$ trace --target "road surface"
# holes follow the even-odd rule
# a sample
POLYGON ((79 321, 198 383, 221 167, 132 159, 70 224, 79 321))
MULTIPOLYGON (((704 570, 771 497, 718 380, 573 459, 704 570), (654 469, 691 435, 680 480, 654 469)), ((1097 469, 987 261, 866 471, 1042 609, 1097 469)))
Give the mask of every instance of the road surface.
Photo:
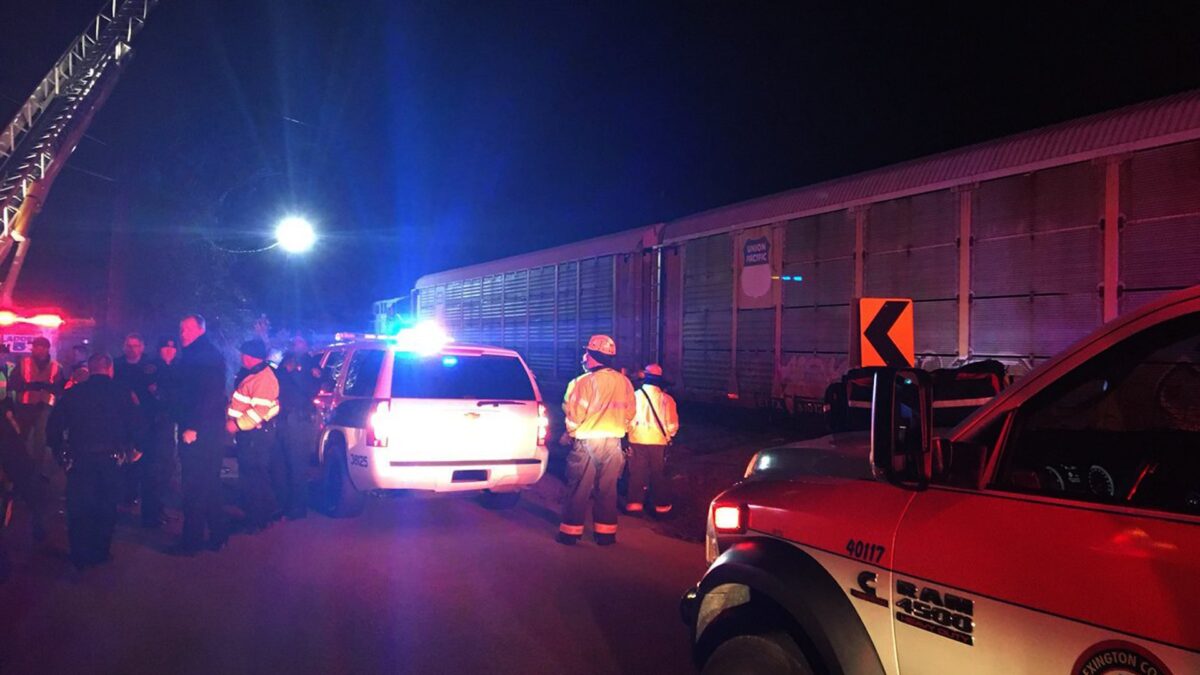
POLYGON ((555 543, 556 514, 527 500, 506 513, 487 511, 469 496, 413 496, 373 499, 362 518, 336 521, 317 514, 252 536, 235 536, 225 551, 178 559, 161 553, 171 540, 169 534, 138 530, 125 515, 109 566, 78 574, 64 560, 65 533, 59 516, 48 549, 30 550, 19 525, 8 532, 17 565, 16 575, 0 588, 0 673, 199 673, 674 673, 691 672, 686 631, 678 617, 678 597, 704 570, 701 546, 659 536, 639 521, 623 517, 618 546, 600 549, 587 539, 572 549, 555 543))

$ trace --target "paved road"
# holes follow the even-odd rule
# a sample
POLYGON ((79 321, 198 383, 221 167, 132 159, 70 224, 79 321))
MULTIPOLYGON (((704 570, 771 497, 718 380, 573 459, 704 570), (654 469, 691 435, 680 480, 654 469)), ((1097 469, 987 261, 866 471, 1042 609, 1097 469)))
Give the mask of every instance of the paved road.
MULTIPOLYGON (((640 522, 623 518, 619 545, 600 549, 589 541, 570 549, 554 543, 555 514, 527 501, 508 512, 490 512, 467 496, 410 496, 372 501, 361 519, 338 521, 317 515, 253 536, 236 536, 225 551, 181 559, 162 554, 170 537, 123 525, 112 565, 79 575, 57 554, 27 550, 24 540, 16 542, 17 575, 0 589, 0 673, 306 673, 691 673, 685 629, 678 618, 677 597, 703 570, 702 547, 659 536, 640 522)), ((59 522, 50 542, 60 549, 66 538, 59 522)))

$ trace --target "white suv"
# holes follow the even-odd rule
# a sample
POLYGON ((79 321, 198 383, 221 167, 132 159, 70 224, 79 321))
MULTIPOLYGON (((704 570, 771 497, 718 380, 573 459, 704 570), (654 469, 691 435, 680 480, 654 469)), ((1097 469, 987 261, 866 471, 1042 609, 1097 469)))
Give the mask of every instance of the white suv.
POLYGON ((521 489, 538 481, 546 470, 548 418, 535 379, 521 357, 512 350, 493 347, 421 343, 417 349, 403 341, 365 335, 335 348, 343 352, 344 366, 337 369, 331 408, 319 443, 323 497, 328 513, 340 517, 356 516, 362 510, 367 492, 377 490, 482 491, 486 507, 509 508, 518 502, 521 489))

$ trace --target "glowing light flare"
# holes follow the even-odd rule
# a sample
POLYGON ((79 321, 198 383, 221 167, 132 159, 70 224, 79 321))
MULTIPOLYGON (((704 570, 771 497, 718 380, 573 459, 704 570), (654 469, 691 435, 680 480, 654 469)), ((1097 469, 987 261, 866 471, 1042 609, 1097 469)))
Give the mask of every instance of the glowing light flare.
POLYGON ((720 532, 740 532, 744 531, 745 524, 743 521, 743 510, 741 506, 727 505, 723 505, 714 507, 713 514, 713 525, 716 530, 720 532))
POLYGON ((19 315, 9 310, 0 311, 0 326, 9 326, 21 323, 47 328, 59 328, 66 322, 60 315, 54 314, 39 314, 27 317, 19 315))
POLYGON ((304 253, 312 249, 316 242, 317 237, 314 227, 305 219, 298 216, 289 216, 280 221, 275 230, 275 237, 278 244, 284 251, 294 254, 304 253))
POLYGON ((436 354, 453 340, 441 326, 432 321, 425 321, 414 326, 402 329, 394 338, 397 350, 410 352, 425 356, 436 354))
POLYGON ((393 430, 394 424, 394 419, 391 413, 389 401, 380 401, 368 418, 366 442, 367 446, 384 448, 388 447, 389 438, 393 430))
POLYGON ((546 446, 550 421, 547 414, 547 409, 544 404, 538 403, 537 436, 538 446, 546 446))

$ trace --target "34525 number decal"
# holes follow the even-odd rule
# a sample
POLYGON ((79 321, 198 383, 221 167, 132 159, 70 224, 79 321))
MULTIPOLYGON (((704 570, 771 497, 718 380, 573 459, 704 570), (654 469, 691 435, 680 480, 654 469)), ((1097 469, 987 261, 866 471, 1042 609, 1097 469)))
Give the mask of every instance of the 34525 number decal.
POLYGON ((884 546, 850 538, 845 548, 848 555, 857 559, 873 563, 877 563, 882 560, 886 550, 884 546))

